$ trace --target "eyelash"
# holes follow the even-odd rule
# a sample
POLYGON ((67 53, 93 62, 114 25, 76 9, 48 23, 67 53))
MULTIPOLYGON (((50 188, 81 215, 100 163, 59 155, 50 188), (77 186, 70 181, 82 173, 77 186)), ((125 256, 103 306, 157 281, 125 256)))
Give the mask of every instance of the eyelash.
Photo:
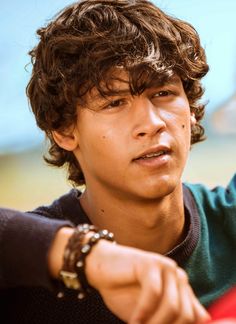
POLYGON ((104 109, 114 109, 119 107, 126 102, 125 101, 124 99, 117 99, 115 100, 114 100, 108 103, 108 104, 104 106, 104 109))
POLYGON ((173 92, 169 90, 163 90, 159 91, 153 95, 154 98, 159 97, 166 97, 172 94, 173 94, 173 92))
MULTIPOLYGON (((102 108, 105 109, 113 109, 118 108, 124 104, 125 104, 125 99, 116 99, 111 101, 106 105, 102 108)), ((173 92, 169 90, 163 90, 159 91, 152 96, 152 98, 163 98, 167 97, 172 94, 173 94, 173 92)))

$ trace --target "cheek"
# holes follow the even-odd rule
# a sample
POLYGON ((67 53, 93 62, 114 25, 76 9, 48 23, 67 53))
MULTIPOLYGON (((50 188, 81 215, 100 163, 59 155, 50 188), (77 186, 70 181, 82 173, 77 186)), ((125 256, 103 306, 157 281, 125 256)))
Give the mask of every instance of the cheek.
MULTIPOLYGON (((186 113, 186 109, 183 113, 176 113, 175 115, 171 115, 171 114, 165 116, 166 124, 176 133, 175 135, 179 136, 183 136, 184 133, 187 137, 188 134, 191 130, 190 119, 189 114, 186 113)), ((180 112, 179 110, 178 112, 180 112)))
POLYGON ((189 121, 187 120, 186 122, 182 122, 181 125, 182 131, 186 133, 192 132, 191 131, 191 125, 189 121))
POLYGON ((111 130, 111 131, 101 134, 100 135, 97 142, 93 143, 95 146, 96 154, 98 157, 100 166, 104 169, 109 169, 112 164, 113 169, 115 164, 116 168, 123 168, 127 164, 127 160, 129 160, 129 152, 127 136, 118 132, 111 130))
POLYGON ((187 150, 189 150, 191 145, 191 124, 189 120, 188 120, 184 123, 182 123, 182 127, 181 128, 183 135, 182 135, 185 139, 186 147, 187 145, 187 150))
POLYGON ((95 130, 91 129, 90 137, 86 139, 88 139, 84 144, 85 151, 81 150, 86 154, 87 152, 90 156, 91 161, 94 157, 97 161, 117 159, 121 156, 122 148, 122 141, 121 136, 114 131, 114 129, 104 129, 100 128, 98 132, 98 129, 95 130))
POLYGON ((185 109, 185 113, 182 115, 180 115, 176 116, 175 125, 175 134, 174 136, 178 142, 179 143, 181 143, 182 148, 186 147, 186 150, 189 150, 190 146, 191 138, 191 127, 190 118, 189 114, 188 114, 185 109))

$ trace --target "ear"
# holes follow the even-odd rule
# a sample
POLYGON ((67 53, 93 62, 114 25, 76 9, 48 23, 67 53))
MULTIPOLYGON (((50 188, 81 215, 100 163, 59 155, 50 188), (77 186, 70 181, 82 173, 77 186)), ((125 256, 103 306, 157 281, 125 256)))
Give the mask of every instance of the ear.
POLYGON ((191 126, 192 126, 196 125, 197 121, 196 120, 195 113, 191 112, 190 119, 191 126))
POLYGON ((78 146, 78 140, 77 136, 73 130, 66 130, 64 131, 52 131, 52 135, 55 142, 62 148, 68 151, 74 151, 78 146))

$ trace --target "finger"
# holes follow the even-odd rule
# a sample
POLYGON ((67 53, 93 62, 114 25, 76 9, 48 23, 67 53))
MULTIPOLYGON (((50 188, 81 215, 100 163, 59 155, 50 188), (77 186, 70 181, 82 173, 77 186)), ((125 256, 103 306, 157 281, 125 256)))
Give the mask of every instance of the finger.
POLYGON ((200 302, 196 297, 193 292, 192 288, 189 285, 189 292, 190 296, 192 296, 194 311, 196 322, 197 323, 202 323, 210 320, 211 318, 209 314, 206 310, 201 304, 200 302))
POLYGON ((180 304, 180 316, 175 323, 177 324, 188 323, 196 323, 195 314, 193 303, 193 299, 194 295, 190 294, 190 288, 187 275, 186 274, 184 270, 180 268, 179 267, 177 271, 178 281, 179 292, 180 304))
POLYGON ((192 289, 188 282, 188 279, 186 274, 180 267, 177 272, 178 273, 179 281, 179 289, 181 296, 181 315, 179 319, 180 320, 177 320, 176 324, 189 323, 202 323, 210 319, 207 312, 204 308, 200 303, 194 294, 192 289))
POLYGON ((179 317, 180 309, 180 305, 181 305, 179 292, 178 283, 176 272, 176 267, 170 267, 169 269, 165 269, 162 274, 163 284, 163 289, 161 301, 157 307, 156 311, 152 316, 147 323, 150 324, 163 323, 167 324, 170 323, 174 323, 179 317))
POLYGON ((154 269, 149 271, 146 278, 141 283, 141 292, 138 301, 131 318, 130 319, 129 324, 134 324, 143 323, 147 321, 152 315, 156 310, 157 306, 162 298, 162 280, 161 275, 159 269, 154 269))

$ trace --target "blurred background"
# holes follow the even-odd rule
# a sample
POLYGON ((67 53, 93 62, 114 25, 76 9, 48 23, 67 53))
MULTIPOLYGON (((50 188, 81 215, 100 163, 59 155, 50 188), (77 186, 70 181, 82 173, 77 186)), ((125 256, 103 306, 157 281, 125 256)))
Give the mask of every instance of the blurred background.
MULTIPOLYGON (((0 22, 0 206, 28 210, 43 204, 47 204, 71 188, 66 179, 66 175, 64 171, 47 166, 43 160, 42 155, 46 148, 43 134, 37 129, 25 95, 25 88, 29 79, 31 69, 28 51, 37 43, 36 30, 45 24, 61 9, 72 2, 68 0, 14 0, 6 1, 2 0, 0 4, 1 17, 0 22)), ((207 54, 210 71, 204 80, 205 91, 204 100, 208 102, 206 115, 204 124, 206 128, 207 141, 193 146, 183 180, 190 182, 202 182, 211 187, 218 185, 226 185, 235 171, 236 163, 236 47, 235 24, 236 0, 217 1, 213 0, 164 0, 155 3, 167 13, 188 21, 197 29, 207 54)))

